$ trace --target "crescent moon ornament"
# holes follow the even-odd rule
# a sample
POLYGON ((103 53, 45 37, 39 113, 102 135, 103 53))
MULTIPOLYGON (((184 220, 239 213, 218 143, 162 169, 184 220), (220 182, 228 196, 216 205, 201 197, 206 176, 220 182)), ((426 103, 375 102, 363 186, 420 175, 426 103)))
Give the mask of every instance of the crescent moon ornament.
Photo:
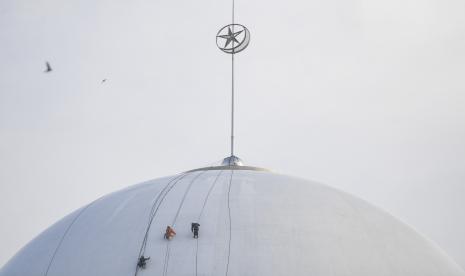
POLYGON ((216 43, 219 49, 226 53, 231 54, 239 53, 245 49, 248 45, 250 41, 250 33, 248 29, 244 26, 239 24, 231 24, 223 27, 218 31, 216 38, 216 43))

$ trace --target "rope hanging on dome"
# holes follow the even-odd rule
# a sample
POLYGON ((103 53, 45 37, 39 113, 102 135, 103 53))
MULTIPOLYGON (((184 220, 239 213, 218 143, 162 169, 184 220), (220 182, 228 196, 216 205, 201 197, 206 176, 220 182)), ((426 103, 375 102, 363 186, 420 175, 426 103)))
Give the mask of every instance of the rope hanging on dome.
POLYGON ((173 220, 172 226, 174 227, 179 216, 181 209, 184 204, 186 198, 194 182, 202 175, 207 171, 202 171, 202 172, 195 176, 191 181, 184 194, 179 206, 177 210, 177 212, 173 220))
MULTIPOLYGON (((213 189, 216 185, 217 181, 223 170, 220 170, 216 177, 212 183, 208 191, 203 203, 201 210, 197 219, 197 222, 200 222, 202 216, 208 200, 213 189)), ((197 238, 196 243, 195 263, 195 275, 197 276, 198 274, 198 251, 199 243, 197 238)))
MULTIPOLYGON (((158 194, 153 203, 151 209, 149 216, 149 220, 147 226, 142 244, 139 252, 138 259, 139 260, 145 254, 146 246, 150 229, 153 221, 156 216, 156 215, 161 204, 164 200, 167 195, 176 184, 187 175, 187 173, 183 173, 172 178, 164 187, 158 194), (172 184, 171 186, 169 185, 172 184)), ((136 265, 135 276, 137 276, 139 269, 139 265, 136 265)))
POLYGON ((75 217, 66 229, 61 238, 57 246, 54 251, 46 270, 44 275, 47 276, 50 269, 58 251, 62 244, 67 234, 71 228, 78 219, 82 214, 83 212, 100 199, 103 197, 101 197, 96 200, 92 202, 83 208, 82 209, 75 217))
POLYGON ((231 174, 230 177, 228 190, 227 197, 228 216, 229 220, 229 236, 228 249, 228 253, 226 269, 225 275, 228 276, 229 270, 229 265, 231 252, 231 248, 232 228, 231 210, 230 205, 230 196, 232 180, 234 172, 234 170, 231 170, 231 174))
POLYGON ((220 175, 222 174, 223 170, 220 170, 220 171, 217 175, 215 179, 212 183, 208 191, 203 203, 201 210, 197 219, 197 221, 201 221, 200 220, 202 216, 208 200, 212 191, 215 186, 220 175))
POLYGON ((157 214, 158 210, 165 198, 171 190, 180 180, 184 178, 187 174, 181 174, 169 182, 168 183, 162 190, 158 195, 152 206, 149 222, 147 226, 146 232, 144 238, 143 244, 141 248, 141 252, 144 253, 146 248, 146 244, 148 239, 149 231, 151 227, 153 221, 157 214), (171 186, 169 184, 173 183, 171 186))
MULTIPOLYGON (((171 226, 174 228, 175 225, 178 218, 183 205, 184 205, 185 200, 194 182, 202 175, 207 171, 202 171, 193 178, 189 184, 185 191, 182 199, 179 205, 171 226)), ((166 246, 164 262, 163 269, 163 276, 167 275, 169 262, 170 256, 170 242, 168 242, 166 246)))

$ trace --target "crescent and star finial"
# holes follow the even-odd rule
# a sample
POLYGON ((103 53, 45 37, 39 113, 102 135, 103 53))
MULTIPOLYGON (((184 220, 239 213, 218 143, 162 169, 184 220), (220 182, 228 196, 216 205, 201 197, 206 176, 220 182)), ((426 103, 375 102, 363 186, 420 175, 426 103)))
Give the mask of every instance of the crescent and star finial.
POLYGON ((218 48, 224 52, 229 54, 233 54, 238 53, 245 49, 248 45, 250 40, 250 33, 248 29, 244 26, 239 24, 231 24, 223 27, 219 30, 216 37, 216 41, 218 48))

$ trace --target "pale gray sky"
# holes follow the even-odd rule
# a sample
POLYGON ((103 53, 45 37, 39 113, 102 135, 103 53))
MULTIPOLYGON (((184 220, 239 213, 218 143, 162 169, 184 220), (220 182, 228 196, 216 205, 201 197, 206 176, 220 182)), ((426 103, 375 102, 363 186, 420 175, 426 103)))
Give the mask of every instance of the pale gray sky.
MULTIPOLYGON (((237 56, 237 154, 248 164, 266 167, 278 172, 316 180, 352 193, 390 212, 436 242, 461 265, 465 267, 465 83, 465 2, 461 0, 285 0, 236 0, 237 21, 249 27, 252 37, 249 48, 237 56)), ((221 159, 228 154, 230 58, 216 48, 215 35, 220 27, 230 22, 230 1, 207 0, 203 1, 35 0, 1 0, 0 8, 0 266, 41 231, 68 213, 102 195, 135 183, 202 166, 221 159), (55 70, 49 74, 42 73, 48 60, 55 70)))

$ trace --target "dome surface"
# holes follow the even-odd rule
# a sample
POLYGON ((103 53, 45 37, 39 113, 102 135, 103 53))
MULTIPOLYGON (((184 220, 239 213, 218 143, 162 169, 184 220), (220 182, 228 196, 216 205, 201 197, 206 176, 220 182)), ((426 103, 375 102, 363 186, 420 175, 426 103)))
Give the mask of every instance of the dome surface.
POLYGON ((59 221, 39 235, 14 256, 0 271, 0 276, 108 276, 157 275, 162 276, 198 275, 255 276, 264 275, 371 276, 375 275, 398 276, 424 276, 465 275, 462 269, 433 244, 409 227, 386 213, 359 199, 324 185, 249 167, 223 166, 196 170, 169 177, 148 181, 105 196, 76 211, 59 221), (176 232, 176 236, 171 240, 164 239, 165 228, 170 224, 176 232), (191 222, 200 223, 199 238, 194 240, 191 230, 191 222), (142 255, 148 258, 145 268, 138 268, 138 260, 142 255))

